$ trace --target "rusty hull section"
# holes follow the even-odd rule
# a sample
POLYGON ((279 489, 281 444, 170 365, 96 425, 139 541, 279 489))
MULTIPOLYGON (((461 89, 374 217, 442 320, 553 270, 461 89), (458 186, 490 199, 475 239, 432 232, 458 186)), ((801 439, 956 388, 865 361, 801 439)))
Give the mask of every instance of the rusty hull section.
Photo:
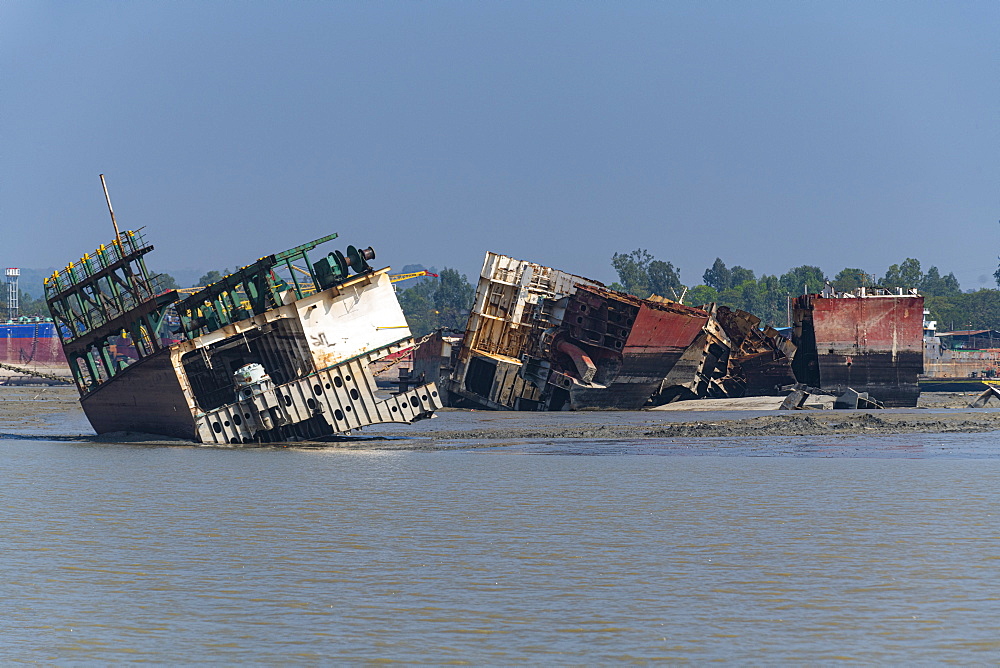
POLYGON ((796 350, 795 344, 783 337, 772 327, 761 328, 761 319, 745 311, 719 306, 714 315, 731 341, 731 348, 727 375, 720 382, 724 389, 724 394, 731 397, 772 395, 780 392, 780 388, 796 383, 796 379, 792 370, 792 363, 796 350))
POLYGON ((920 391, 917 378, 923 372, 923 297, 914 293, 906 294, 870 293, 860 288, 857 294, 837 295, 804 295, 793 299, 793 341, 798 348, 793 365, 798 382, 834 392, 844 392, 848 388, 868 393, 888 407, 915 407, 920 391))
MULTIPOLYGON (((566 340, 589 352, 600 360, 593 382, 577 377, 568 385, 563 381, 561 387, 567 391, 569 408, 574 410, 591 409, 615 409, 634 410, 642 407, 659 388, 689 347, 695 342, 710 319, 708 312, 678 304, 659 303, 643 300, 602 288, 580 287, 570 300, 562 330, 566 340)), ((572 369, 565 359, 556 357, 555 361, 556 381, 572 376, 572 369)))
POLYGON ((490 252, 486 257, 468 327, 448 387, 459 403, 503 410, 582 410, 605 409, 634 410, 646 405, 692 346, 697 345, 712 319, 707 311, 671 302, 646 300, 605 288, 596 281, 490 252))

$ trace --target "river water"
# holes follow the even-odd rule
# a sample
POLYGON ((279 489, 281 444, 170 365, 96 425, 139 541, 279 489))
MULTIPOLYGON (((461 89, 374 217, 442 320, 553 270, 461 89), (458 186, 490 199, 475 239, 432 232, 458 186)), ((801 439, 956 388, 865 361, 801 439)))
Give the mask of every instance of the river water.
POLYGON ((465 662, 480 664, 649 662, 810 663, 846 660, 893 663, 994 663, 1000 660, 1000 455, 996 433, 875 437, 610 442, 577 440, 523 441, 473 448, 456 442, 416 451, 279 448, 236 449, 96 442, 80 436, 87 426, 77 414, 46 427, 0 437, 0 658, 6 663, 212 663, 465 662))

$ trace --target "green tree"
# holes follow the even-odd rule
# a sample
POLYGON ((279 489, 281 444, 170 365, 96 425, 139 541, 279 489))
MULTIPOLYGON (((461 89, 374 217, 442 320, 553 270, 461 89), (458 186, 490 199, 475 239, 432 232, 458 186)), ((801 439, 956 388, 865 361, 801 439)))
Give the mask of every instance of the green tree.
MULTIPOLYGON (((50 313, 44 297, 35 298, 23 290, 19 290, 18 303, 18 316, 31 317, 41 317, 45 318, 50 317, 50 313)), ((8 303, 6 297, 6 289, 4 289, 0 298, 0 320, 6 319, 8 303)))
POLYGON ((765 302, 765 298, 762 286, 755 280, 747 280, 720 293, 719 300, 722 304, 760 316, 760 312, 765 302))
POLYGON ((619 277, 620 282, 624 287, 626 292, 641 298, 646 298, 651 294, 650 286, 649 265, 655 258, 644 249, 637 249, 629 253, 614 253, 612 260, 612 265, 619 277))
POLYGON ((820 268, 815 266, 804 265, 789 270, 779 278, 779 283, 782 289, 789 295, 796 296, 803 294, 812 294, 821 292, 825 286, 826 280, 824 273, 820 268))
POLYGON ((415 336, 422 336, 435 329, 444 328, 459 330, 464 329, 467 323, 469 310, 474 302, 475 290, 466 277, 453 269, 443 268, 438 279, 422 281, 398 293, 398 299, 411 330, 415 336))
POLYGON ((422 336, 436 328, 438 320, 438 314, 434 304, 434 294, 437 288, 437 280, 432 281, 422 281, 398 293, 398 300, 411 330, 415 336, 422 336))
POLYGON ((679 296, 683 287, 681 284, 679 272, 671 263, 658 260, 654 260, 649 263, 647 272, 648 274, 648 286, 651 293, 670 298, 674 298, 674 292, 679 296))
POLYGON ((218 281, 230 273, 229 272, 228 268, 221 272, 214 270, 209 271, 198 280, 198 287, 202 287, 207 286, 218 281))
POLYGON ((155 279, 161 291, 167 291, 176 289, 180 287, 175 279, 170 275, 165 273, 156 275, 155 279))
POLYGON ((832 282, 833 287, 840 292, 850 292, 860 287, 867 285, 868 281, 866 272, 859 268, 845 268, 836 274, 832 282))
POLYGON ((936 266, 932 266, 922 278, 919 287, 920 293, 926 296, 949 296, 961 294, 961 290, 958 281, 952 272, 943 277, 936 266))
POLYGON ((714 288, 707 285, 698 285, 689 289, 686 294, 684 301, 686 304, 699 307, 707 304, 719 302, 719 292, 714 288))
POLYGON ((469 311, 473 303, 475 290, 466 277, 454 269, 444 268, 441 272, 434 298, 434 305, 439 317, 437 327, 463 330, 467 323, 469 311))
POLYGON ((933 296, 925 298, 925 307, 930 313, 930 318, 939 321, 939 330, 986 329, 1000 329, 1000 290, 990 289, 981 289, 973 292, 954 294, 947 296, 933 296))
POLYGON ((752 281, 756 280, 755 273, 751 270, 738 265, 735 265, 731 270, 732 285, 738 285, 748 281, 752 281))
POLYGON ((919 289, 923 279, 923 275, 919 260, 912 258, 907 258, 900 264, 894 264, 889 267, 881 282, 882 287, 891 290, 898 288, 903 288, 904 290, 915 289, 919 289))
POLYGON ((726 290, 733 286, 733 280, 732 273, 721 259, 717 257, 712 266, 704 272, 703 277, 704 285, 714 289, 719 292, 726 290))

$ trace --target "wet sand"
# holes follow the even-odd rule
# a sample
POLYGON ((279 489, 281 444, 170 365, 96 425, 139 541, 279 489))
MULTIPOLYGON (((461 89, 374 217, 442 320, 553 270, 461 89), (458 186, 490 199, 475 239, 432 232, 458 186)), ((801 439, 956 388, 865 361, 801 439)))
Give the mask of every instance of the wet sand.
MULTIPOLYGON (((484 441, 542 439, 645 439, 717 437, 737 438, 827 435, 885 435, 915 433, 970 433, 1000 430, 1000 409, 967 409, 975 393, 924 393, 918 408, 857 411, 812 410, 792 411, 728 409, 617 412, 523 413, 444 409, 435 418, 408 425, 374 425, 356 433, 342 445, 379 442, 378 447, 420 447, 416 441, 484 441)), ((43 436, 47 438, 128 442, 144 441, 171 442, 167 439, 136 434, 118 434, 96 438, 89 429, 73 387, 0 387, 0 438, 43 436)))

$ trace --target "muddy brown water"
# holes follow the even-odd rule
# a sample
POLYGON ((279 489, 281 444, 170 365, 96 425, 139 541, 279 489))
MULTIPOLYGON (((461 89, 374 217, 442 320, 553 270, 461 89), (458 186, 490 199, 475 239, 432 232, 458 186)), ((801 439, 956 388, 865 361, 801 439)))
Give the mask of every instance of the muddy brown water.
MULTIPOLYGON (((996 432, 866 433, 867 413, 832 416, 861 433, 787 435, 749 432, 740 415, 652 416, 648 413, 527 415, 449 411, 411 427, 369 429, 359 438, 334 444, 238 449, 159 442, 103 442, 93 438, 79 409, 57 393, 18 394, 0 387, 0 657, 7 663, 226 663, 464 662, 480 664, 653 662, 804 663, 851 661, 890 663, 995 663, 1000 657, 998 574, 1000 531, 997 515, 1000 456, 996 432), (665 425, 727 423, 733 432, 708 438, 634 436, 665 425), (632 437, 581 435, 602 426, 634 431, 632 437)), ((906 423, 987 426, 995 413, 940 409, 913 411, 906 423)))

